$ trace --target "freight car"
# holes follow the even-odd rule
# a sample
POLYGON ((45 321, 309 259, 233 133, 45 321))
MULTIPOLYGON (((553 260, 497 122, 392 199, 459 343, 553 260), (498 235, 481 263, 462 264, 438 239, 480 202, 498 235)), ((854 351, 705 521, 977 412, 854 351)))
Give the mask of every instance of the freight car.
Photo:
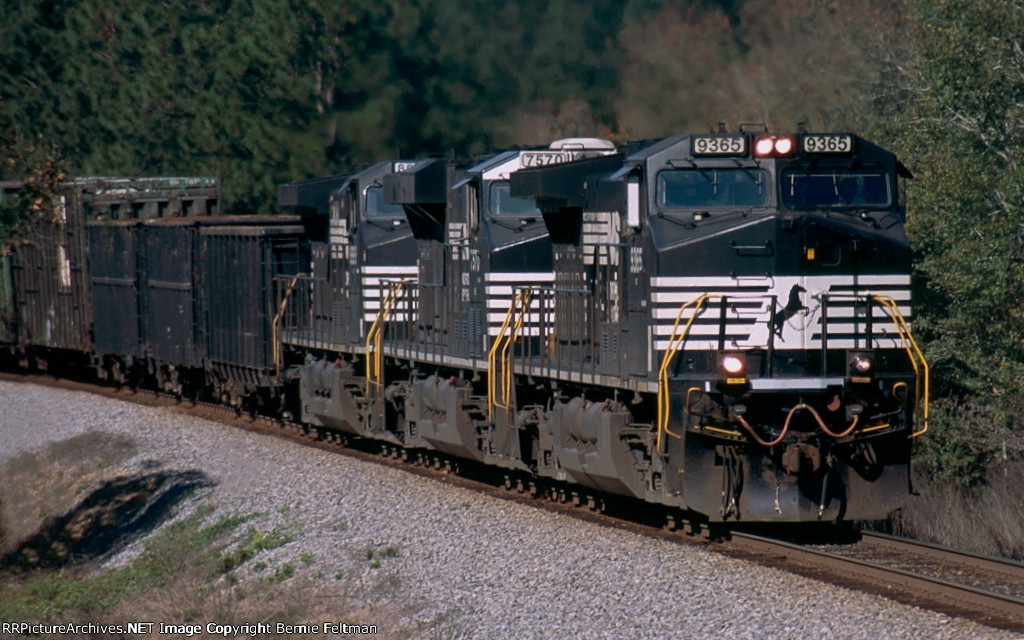
MULTIPOLYGON (((224 216, 220 210, 220 182, 214 178, 176 177, 172 178, 81 178, 62 184, 52 221, 39 221, 1 258, 0 289, 1 340, 22 366, 44 370, 70 364, 92 367, 101 379, 129 385, 151 385, 174 394, 212 395, 237 407, 247 400, 260 405, 274 400, 280 388, 274 359, 273 318, 277 310, 276 276, 297 273, 309 264, 307 235, 297 216, 224 216)), ((12 194, 20 185, 8 182, 5 189, 12 194)))
POLYGON ((274 357, 273 319, 277 312, 277 276, 297 274, 308 267, 309 258, 305 230, 296 216, 217 216, 92 221, 88 225, 95 347, 93 358, 101 378, 124 384, 152 384, 165 392, 187 396, 210 395, 229 405, 241 407, 246 400, 264 404, 278 396, 278 374, 274 357))
MULTIPOLYGON (((575 496, 627 496, 691 522, 792 522, 884 519, 909 490, 910 444, 927 430, 928 370, 911 334, 910 264, 898 178, 910 175, 891 153, 853 134, 797 132, 783 135, 751 127, 614 145, 598 139, 564 139, 543 147, 510 150, 469 161, 440 158, 380 162, 343 174, 280 185, 279 204, 297 215, 267 218, 89 219, 90 251, 75 268, 87 275, 88 333, 77 348, 106 376, 130 384, 145 379, 175 393, 215 395, 237 407, 250 400, 286 409, 310 426, 380 441, 387 450, 439 454, 498 468, 513 482, 575 496)), ((7 284, 7 340, 18 353, 36 353, 10 312, 28 293, 20 281, 7 284)))
MULTIPOLYGON (((71 180, 62 184, 53 207, 54 219, 36 223, 0 257, 0 341, 7 344, 25 366, 32 365, 45 370, 51 360, 75 359, 93 353, 92 295, 88 260, 89 238, 85 224, 92 220, 197 217, 214 215, 220 212, 220 186, 216 179, 187 177, 134 179, 91 177, 71 180)), ((0 183, 0 202, 15 195, 21 184, 17 182, 0 183)))

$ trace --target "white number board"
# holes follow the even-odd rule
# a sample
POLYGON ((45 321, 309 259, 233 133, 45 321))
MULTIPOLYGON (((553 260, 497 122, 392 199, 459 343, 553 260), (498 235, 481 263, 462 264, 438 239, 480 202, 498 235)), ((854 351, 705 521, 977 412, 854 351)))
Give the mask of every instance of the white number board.
POLYGON ((712 136, 693 136, 693 155, 745 155, 747 150, 747 140, 745 136, 737 135, 716 135, 712 136))
POLYGON ((853 150, 852 139, 850 135, 808 135, 803 137, 803 143, 804 151, 810 153, 848 153, 853 150))
POLYGON ((547 151, 525 152, 520 154, 521 167, 526 168, 544 166, 568 162, 576 159, 577 155, 574 151, 547 151))

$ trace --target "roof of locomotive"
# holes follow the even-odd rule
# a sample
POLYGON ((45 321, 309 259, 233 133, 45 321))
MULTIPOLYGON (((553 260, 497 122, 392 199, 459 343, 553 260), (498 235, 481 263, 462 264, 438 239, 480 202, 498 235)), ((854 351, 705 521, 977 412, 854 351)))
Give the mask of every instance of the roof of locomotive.
POLYGON ((525 168, 562 164, 585 157, 614 154, 617 147, 610 141, 598 138, 566 138, 557 140, 545 146, 535 146, 512 149, 500 152, 472 165, 466 170, 467 178, 455 184, 452 188, 459 188, 473 179, 492 180, 507 180, 512 173, 525 168))

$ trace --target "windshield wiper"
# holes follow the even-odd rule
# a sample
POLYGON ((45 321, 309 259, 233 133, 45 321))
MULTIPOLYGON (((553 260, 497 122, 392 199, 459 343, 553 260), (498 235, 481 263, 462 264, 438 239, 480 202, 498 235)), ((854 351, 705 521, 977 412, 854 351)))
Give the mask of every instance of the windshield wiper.
POLYGON ((735 164, 758 186, 758 194, 761 194, 763 189, 763 176, 759 173, 755 174, 750 167, 742 163, 738 159, 734 159, 735 164))
POLYGON ((708 181, 713 187, 712 194, 717 195, 718 193, 717 189, 718 185, 718 171, 713 169, 702 169, 698 168, 697 170, 701 177, 708 181), (711 177, 708 177, 707 173, 711 173, 711 177))
MULTIPOLYGON (((691 228, 695 225, 691 222, 684 221, 670 214, 663 212, 658 212, 657 216, 659 219, 663 219, 685 228, 691 228)), ((706 214, 709 212, 702 212, 698 212, 700 213, 706 214)))
POLYGON ((404 221, 400 219, 392 219, 392 224, 389 226, 382 223, 376 221, 371 218, 367 218, 366 222, 371 225, 377 227, 386 231, 392 232, 396 230, 404 221))
POLYGON ((515 226, 505 222, 501 220, 494 216, 489 216, 489 221, 497 225, 516 232, 521 232, 524 230, 522 226, 515 226))

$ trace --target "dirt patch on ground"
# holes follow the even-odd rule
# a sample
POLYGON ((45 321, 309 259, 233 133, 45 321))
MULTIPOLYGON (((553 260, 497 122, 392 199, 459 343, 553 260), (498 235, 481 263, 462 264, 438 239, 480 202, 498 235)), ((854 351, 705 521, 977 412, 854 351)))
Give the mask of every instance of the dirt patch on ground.
POLYGON ((8 460, 0 469, 0 566, 62 566, 72 561, 95 559, 117 551, 154 530, 183 498, 199 488, 211 485, 205 474, 194 471, 169 471, 125 470, 121 464, 137 453, 135 442, 128 436, 94 431, 52 443, 42 450, 23 453, 8 460))

